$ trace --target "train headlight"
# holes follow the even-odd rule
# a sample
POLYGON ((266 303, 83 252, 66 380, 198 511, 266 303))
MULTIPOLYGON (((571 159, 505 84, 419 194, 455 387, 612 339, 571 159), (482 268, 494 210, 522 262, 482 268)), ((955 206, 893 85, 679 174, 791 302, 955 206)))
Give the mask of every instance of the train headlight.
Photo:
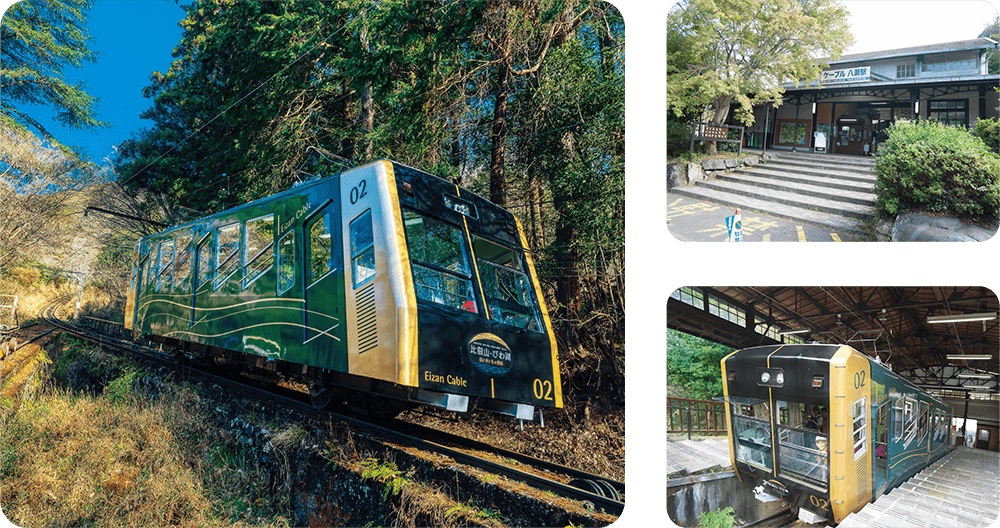
POLYGON ((773 387, 782 387, 785 381, 783 369, 777 368, 758 368, 758 376, 759 380, 758 385, 773 387))

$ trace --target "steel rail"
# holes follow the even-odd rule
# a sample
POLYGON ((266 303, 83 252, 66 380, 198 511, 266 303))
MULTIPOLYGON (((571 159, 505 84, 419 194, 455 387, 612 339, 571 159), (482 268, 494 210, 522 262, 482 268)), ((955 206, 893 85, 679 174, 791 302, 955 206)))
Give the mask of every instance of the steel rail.
MULTIPOLYGON (((513 468, 424 439, 329 410, 318 410, 305 400, 307 395, 298 391, 279 387, 261 388, 227 377, 170 361, 174 356, 158 350, 113 338, 96 332, 82 329, 55 317, 51 312, 57 304, 64 303, 72 296, 68 296, 52 302, 42 310, 42 318, 63 330, 93 343, 129 352, 136 352, 181 368, 216 382, 225 384, 296 409, 304 414, 316 418, 328 417, 410 445, 447 456, 458 462, 482 468, 509 478, 526 482, 538 489, 547 490, 569 499, 588 502, 609 514, 620 516, 624 509, 624 502, 619 501, 540 476, 513 468)), ((426 430, 472 449, 480 449, 546 470, 574 477, 606 482, 617 490, 624 491, 624 484, 584 472, 479 442, 470 439, 407 422, 405 427, 426 430)))

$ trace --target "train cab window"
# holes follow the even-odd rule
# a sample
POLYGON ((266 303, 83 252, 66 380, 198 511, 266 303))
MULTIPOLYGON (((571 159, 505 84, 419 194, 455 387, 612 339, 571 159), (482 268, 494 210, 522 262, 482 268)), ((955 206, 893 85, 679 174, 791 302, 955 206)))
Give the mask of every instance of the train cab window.
POLYGON ((418 298, 478 314, 477 305, 474 298, 470 271, 471 267, 467 259, 465 238, 462 232, 456 227, 405 209, 403 215, 409 253, 411 258, 416 294, 418 298))
POLYGON ((213 285, 216 290, 236 271, 239 264, 238 253, 239 255, 240 240, 239 231, 241 226, 237 223, 224 226, 218 229, 217 252, 217 266, 213 285))
POLYGON ((770 413, 766 402, 760 402, 752 405, 732 404, 733 416, 733 422, 736 444, 736 457, 743 462, 773 472, 773 461, 771 441, 770 413))
POLYGON ((245 221, 244 239, 245 257, 243 287, 247 287, 270 269, 273 263, 274 217, 273 214, 245 221))
POLYGON ((828 436, 820 430, 820 424, 823 420, 822 411, 819 407, 797 402, 777 401, 778 416, 779 468, 783 476, 823 490, 827 490, 829 473, 828 454, 828 436))
POLYGON ((531 281, 525 272, 526 267, 522 253, 478 237, 473 239, 473 252, 476 258, 483 291, 491 318, 501 322, 525 329, 540 331, 539 320, 531 281))
POLYGON ((172 288, 173 282, 173 271, 174 249, 175 243, 172 239, 164 242, 160 246, 156 285, 155 290, 158 292, 164 289, 172 288))
POLYGON ((326 213, 315 218, 306 227, 306 231, 309 235, 309 285, 313 284, 328 273, 333 267, 333 255, 331 239, 331 231, 330 214, 326 213))
POLYGON ((868 414, 867 397, 863 397, 854 403, 852 407, 853 429, 854 456, 855 460, 861 457, 867 450, 867 436, 868 414))
POLYGON ((375 275, 375 259, 372 217, 371 210, 367 210, 352 221, 349 226, 350 243, 352 266, 353 287, 357 288, 375 275))
POLYGON ((192 239, 192 235, 188 234, 177 239, 176 252, 174 287, 183 292, 190 292, 188 280, 191 272, 190 245, 192 239))
POLYGON ((282 294, 293 286, 295 281, 295 243, 294 230, 292 230, 281 237, 279 241, 278 262, 278 295, 282 294))

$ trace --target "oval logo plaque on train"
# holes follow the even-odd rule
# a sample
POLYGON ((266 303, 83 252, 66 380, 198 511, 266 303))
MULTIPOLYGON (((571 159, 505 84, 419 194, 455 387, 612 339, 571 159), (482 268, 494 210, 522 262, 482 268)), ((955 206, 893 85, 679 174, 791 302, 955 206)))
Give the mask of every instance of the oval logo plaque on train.
POLYGON ((490 376, 503 376, 512 369, 512 352, 505 342, 497 336, 489 333, 481 333, 474 336, 468 343, 469 357, 475 367, 482 372, 490 376))

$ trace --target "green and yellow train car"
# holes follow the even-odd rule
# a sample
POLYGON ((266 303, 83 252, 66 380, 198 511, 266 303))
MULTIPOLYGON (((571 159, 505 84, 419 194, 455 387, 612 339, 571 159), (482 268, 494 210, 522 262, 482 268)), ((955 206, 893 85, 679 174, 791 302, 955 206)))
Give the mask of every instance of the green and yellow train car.
POLYGON ((810 523, 825 521, 836 523, 900 484, 948 452, 951 408, 852 348, 844 345, 803 344, 752 347, 736 351, 721 360, 731 460, 739 481, 753 487, 758 500, 784 500, 799 510, 799 518, 810 523))
POLYGON ((535 408, 563 406, 556 343, 522 228, 511 213, 464 189, 426 173, 391 161, 379 161, 341 174, 306 182, 282 193, 148 236, 138 243, 125 323, 136 334, 170 345, 184 355, 207 357, 218 363, 273 372, 306 383, 317 407, 338 400, 378 414, 393 414, 409 404, 424 403, 462 412, 474 406, 532 420, 535 408))

